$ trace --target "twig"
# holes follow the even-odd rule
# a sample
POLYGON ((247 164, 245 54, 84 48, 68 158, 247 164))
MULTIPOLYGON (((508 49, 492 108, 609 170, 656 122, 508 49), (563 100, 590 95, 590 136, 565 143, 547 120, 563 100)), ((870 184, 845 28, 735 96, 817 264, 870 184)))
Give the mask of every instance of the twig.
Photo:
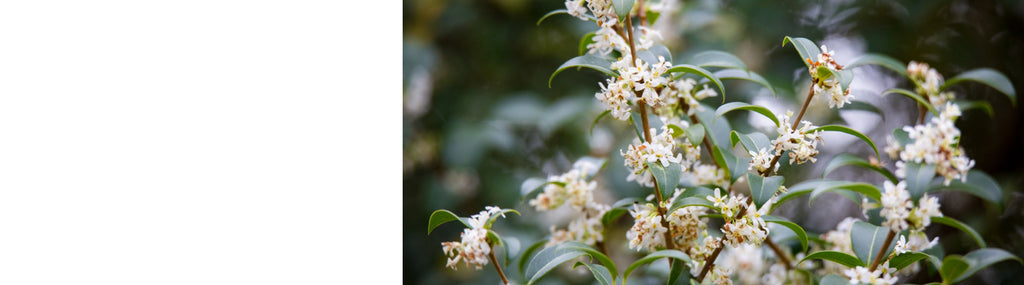
POLYGON ((895 237, 896 233, 890 229, 890 230, 882 246, 877 253, 875 259, 870 266, 869 271, 874 271, 884 258, 883 256, 887 250, 890 244, 895 237))

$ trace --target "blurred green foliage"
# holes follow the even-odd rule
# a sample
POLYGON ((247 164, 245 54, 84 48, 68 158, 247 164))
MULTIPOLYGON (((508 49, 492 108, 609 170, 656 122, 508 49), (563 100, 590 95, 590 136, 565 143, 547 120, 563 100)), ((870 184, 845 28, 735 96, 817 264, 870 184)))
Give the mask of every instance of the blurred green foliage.
MULTIPOLYGON (((619 149, 632 138, 632 130, 607 116, 589 133, 591 123, 601 110, 593 96, 604 75, 590 70, 562 72, 548 88, 548 77, 562 62, 577 55, 579 37, 591 31, 591 25, 562 14, 537 25, 536 20, 551 10, 564 8, 562 1, 490 0, 424 0, 403 2, 403 204, 403 277, 406 284, 499 284, 493 268, 446 270, 440 242, 458 239, 461 227, 445 225, 426 235, 427 218, 434 209, 449 209, 462 216, 474 215, 486 205, 520 209, 524 213, 496 224, 497 232, 520 241, 522 249, 549 234, 540 217, 519 200, 519 186, 527 178, 564 172, 579 157, 588 155, 610 159, 599 183, 610 192, 608 199, 639 196, 635 183, 626 183, 619 149)), ((989 66, 1009 76, 1017 91, 1024 88, 1024 1, 906 1, 685 1, 676 14, 661 21, 669 23, 661 31, 677 62, 700 50, 722 50, 735 54, 774 85, 783 101, 798 102, 802 66, 789 47, 781 47, 782 37, 789 35, 807 37, 842 52, 883 53, 906 62, 913 60, 927 62, 948 78, 970 69, 989 66)), ((1024 257, 1024 165, 1023 112, 994 90, 977 84, 965 84, 955 90, 961 98, 990 101, 994 107, 995 119, 979 111, 966 112, 958 124, 963 134, 962 144, 980 168, 999 181, 1005 191, 1003 208, 960 193, 944 193, 942 211, 971 225, 993 245, 1024 257)), ((864 93, 857 98, 873 97, 889 124, 908 123, 916 114, 911 103, 892 96, 879 99, 878 94, 864 93)), ((1011 283, 1024 277, 1017 263, 1004 263, 985 270, 964 282, 976 284, 1011 283)), ((965 252, 973 248, 971 238, 947 226, 932 226, 928 236, 939 235, 946 252, 965 252)), ((755 84, 728 83, 730 100, 772 95, 755 84)), ((869 70, 890 79, 870 83, 889 87, 904 84, 896 75, 879 69, 869 70)), ((557 283, 591 283, 590 277, 579 276, 544 280, 557 283)), ((891 129, 880 128, 864 132, 880 143, 891 129)), ((934 280, 938 273, 925 270, 908 281, 934 280)), ((808 215, 807 209, 790 209, 792 220, 799 222, 808 215)), ((836 225, 805 226, 809 231, 822 232, 836 225)), ((841 63, 855 58, 851 55, 837 54, 841 63)), ((821 169, 798 175, 809 177, 821 174, 821 169)), ((514 261, 504 270, 516 273, 514 261)))

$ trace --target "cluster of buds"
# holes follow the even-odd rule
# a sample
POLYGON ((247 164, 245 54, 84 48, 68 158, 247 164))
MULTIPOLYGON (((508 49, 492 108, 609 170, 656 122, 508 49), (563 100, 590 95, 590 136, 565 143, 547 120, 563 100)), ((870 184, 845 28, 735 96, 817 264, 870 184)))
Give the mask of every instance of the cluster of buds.
POLYGON ((850 284, 889 285, 894 284, 899 280, 894 274, 897 269, 889 267, 888 260, 873 271, 866 267, 860 266, 846 270, 844 273, 850 280, 850 284))
POLYGON ((771 141, 775 155, 782 155, 785 151, 789 151, 790 163, 802 164, 808 161, 816 162, 815 156, 819 153, 816 147, 817 141, 821 140, 817 131, 813 132, 808 132, 815 127, 808 121, 803 121, 799 128, 795 129, 791 128, 790 119, 793 114, 789 110, 786 114, 780 117, 780 123, 778 129, 779 137, 771 141))
POLYGON ((887 147, 887 151, 899 152, 900 161, 896 163, 896 175, 901 178, 905 177, 906 171, 905 166, 907 162, 936 164, 936 173, 945 177, 944 184, 947 185, 956 178, 966 183, 966 174, 974 166, 975 162, 964 154, 964 150, 959 145, 960 130, 953 123, 961 114, 959 107, 951 102, 947 102, 939 117, 932 117, 929 123, 912 127, 907 126, 902 129, 907 132, 909 137, 912 141, 902 148, 897 144, 890 143, 892 150, 887 147))
MULTIPOLYGON (((651 142, 647 142, 639 143, 638 139, 634 139, 634 144, 630 144, 624 152, 620 150, 620 154, 624 157, 624 165, 631 171, 626 181, 635 181, 641 185, 647 187, 653 187, 655 182, 647 164, 649 162, 657 162, 667 167, 671 163, 678 163, 682 164, 683 160, 682 154, 674 154, 673 150, 676 144, 672 129, 664 126, 661 133, 653 137, 651 142)), ((655 133, 655 129, 651 128, 651 133, 655 133)))
POLYGON ((487 231, 486 224, 490 220, 492 215, 501 214, 504 218, 504 215, 499 207, 491 206, 487 206, 485 210, 476 215, 471 216, 468 220, 469 227, 465 229, 461 235, 461 241, 442 242, 442 248, 448 258, 446 266, 455 269, 459 262, 462 261, 468 266, 472 266, 479 270, 484 266, 488 264, 488 256, 492 251, 487 239, 487 231))
POLYGON ((600 220, 604 213, 609 210, 610 206, 598 203, 594 199, 594 192, 596 188, 596 182, 587 180, 586 174, 599 167, 591 164, 584 160, 580 160, 574 164, 574 168, 564 174, 550 176, 543 192, 527 203, 532 206, 538 211, 545 211, 557 209, 568 201, 571 208, 579 214, 578 218, 572 221, 566 229, 558 229, 554 226, 551 227, 552 237, 546 246, 550 246, 569 241, 575 241, 590 245, 603 241, 603 225, 600 220))
POLYGON ((729 245, 734 247, 744 244, 749 244, 760 245, 770 232, 763 218, 771 207, 771 202, 764 204, 760 209, 751 201, 748 205, 744 196, 740 194, 723 196, 720 189, 716 189, 714 196, 707 196, 706 199, 712 202, 715 207, 719 209, 726 222, 721 229, 724 234, 724 242, 729 245), (736 217, 741 207, 746 207, 743 216, 736 217))
POLYGON ((821 45, 821 53, 817 55, 818 60, 814 61, 807 59, 809 66, 809 72, 812 77, 814 85, 812 87, 815 94, 824 95, 828 98, 828 104, 830 108, 841 108, 846 104, 851 103, 852 95, 850 95, 849 89, 843 90, 838 78, 828 74, 835 74, 844 68, 833 59, 834 51, 829 51, 826 46, 821 45), (820 69, 828 70, 829 72, 824 72, 820 69))
POLYGON ((911 61, 907 67, 907 75, 915 84, 915 91, 930 102, 934 106, 940 106, 946 103, 955 97, 952 92, 940 92, 940 88, 944 82, 943 76, 934 69, 930 68, 928 64, 911 61))

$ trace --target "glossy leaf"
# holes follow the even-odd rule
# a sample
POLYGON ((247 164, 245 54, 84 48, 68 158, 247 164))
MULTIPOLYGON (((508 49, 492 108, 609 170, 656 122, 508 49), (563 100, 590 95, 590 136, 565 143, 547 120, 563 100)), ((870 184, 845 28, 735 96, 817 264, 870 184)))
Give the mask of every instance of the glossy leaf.
POLYGON ((687 280, 691 278, 688 268, 690 266, 684 262, 671 262, 669 277, 666 284, 670 285, 675 284, 681 279, 683 280, 687 280))
POLYGON ((685 197, 687 198, 676 199, 670 207, 667 212, 668 213, 674 212, 679 209, 684 207, 695 206, 701 206, 713 209, 717 209, 712 202, 708 200, 704 197, 685 197))
POLYGON ((784 177, 780 176, 773 176, 765 177, 752 173, 747 173, 747 180, 748 180, 752 198, 756 206, 759 208, 771 199, 772 196, 778 191, 784 180, 784 177))
POLYGON ((667 62, 671 62, 672 60, 671 52, 664 45, 658 44, 653 44, 649 49, 637 51, 637 57, 649 64, 654 64, 660 62, 658 58, 660 55, 667 62))
POLYGON ((673 250, 668 249, 664 250, 660 250, 652 253, 638 260, 626 268, 625 272, 623 274, 623 280, 628 282, 628 277, 633 271, 641 266, 645 265, 654 261, 658 259, 665 258, 670 258, 678 260, 688 265, 691 261, 690 257, 681 251, 672 249, 673 250))
POLYGON ((709 67, 714 67, 736 69, 747 70, 747 66, 739 58, 732 54, 727 52, 714 50, 710 50, 697 53, 690 57, 686 62, 689 64, 706 68, 709 67))
POLYGON ((848 153, 843 153, 832 158, 826 167, 822 175, 823 178, 836 169, 845 166, 855 166, 874 171, 888 178, 893 184, 898 183, 898 179, 888 170, 878 165, 874 165, 862 158, 848 153))
POLYGON ((876 65, 896 72, 906 77, 908 76, 906 70, 907 65, 898 60, 888 56, 880 54, 868 53, 856 58, 845 66, 846 69, 850 69, 866 65, 876 65))
POLYGON ((986 242, 982 238, 979 233, 969 226, 957 220, 947 216, 941 216, 937 217, 931 217, 931 221, 935 223, 942 224, 953 227, 967 234, 982 248, 986 248, 987 246, 986 242))
POLYGON ((832 131, 841 132, 852 135, 860 139, 868 144, 873 150, 876 156, 876 157, 880 157, 878 150, 874 142, 870 138, 863 134, 857 131, 845 126, 839 125, 825 125, 811 130, 808 132, 823 131, 832 131))
POLYGON ((764 116, 773 122, 778 128, 779 122, 776 116, 768 109, 762 106, 748 104, 743 102, 731 102, 722 105, 716 109, 716 121, 720 117, 726 113, 736 110, 746 110, 756 112, 764 116))
POLYGON ((1002 205, 1002 189, 996 181, 982 171, 972 170, 967 173, 967 182, 962 182, 957 179, 952 180, 947 187, 941 184, 932 185, 928 192, 949 190, 965 192, 1000 206, 1002 205))
POLYGON ((590 54, 585 54, 587 55, 578 56, 568 60, 552 73, 549 79, 549 88, 555 76, 564 70, 573 67, 584 67, 596 70, 613 77, 617 77, 619 75, 610 68, 611 62, 601 56, 590 54))
POLYGON ((958 255, 947 256, 943 261, 942 266, 939 272, 944 284, 951 284, 955 282, 961 275, 969 269, 970 265, 964 258, 958 255))
POLYGON ((776 202, 772 206, 772 210, 779 206, 783 204, 787 201, 798 197, 802 195, 809 194, 815 189, 818 184, 824 183, 824 181, 816 180, 812 180, 799 183, 796 185, 787 188, 787 192, 780 194, 776 202))
POLYGON ((752 71, 747 71, 736 69, 726 69, 712 73, 721 80, 744 80, 752 82, 757 83, 765 87, 771 92, 773 96, 776 96, 776 92, 774 88, 765 78, 758 74, 752 71))
MULTIPOLYGON (((817 185, 811 194, 809 203, 812 202, 820 195, 827 192, 835 192, 838 190, 846 190, 860 193, 876 201, 880 202, 881 196, 881 191, 874 185, 868 183, 843 181, 827 181, 817 185)), ((860 203, 859 199, 853 199, 855 203, 860 203)))
POLYGON ((906 174, 905 178, 907 191, 910 193, 912 199, 917 199, 922 196, 935 175, 936 165, 934 164, 925 164, 910 162, 905 163, 905 170, 906 174))
POLYGON ((485 227, 486 229, 490 229, 495 220, 500 217, 505 217, 507 213, 514 213, 521 216, 521 215, 517 210, 513 209, 502 209, 499 213, 491 215, 486 223, 485 227))
POLYGON ((1006 95, 1014 106, 1016 102, 1016 95, 1013 85, 1007 77, 1001 73, 991 68, 981 68, 972 70, 962 73, 955 77, 948 80, 940 87, 940 91, 944 90, 949 87, 960 82, 967 81, 975 81, 989 86, 1006 95))
POLYGON ((720 79, 715 76, 709 71, 700 67, 692 65, 686 64, 682 64, 671 67, 665 73, 675 73, 679 72, 695 74, 706 78, 715 84, 719 88, 724 103, 725 93, 723 85, 720 79))
POLYGON ((537 253, 529 262, 525 271, 526 284, 533 284, 540 280, 543 276, 560 264, 580 256, 587 255, 599 261, 610 271, 613 278, 614 278, 616 270, 614 265, 608 257, 583 244, 576 242, 566 242, 561 244, 544 249, 537 253))
POLYGON ((807 250, 808 246, 808 237, 805 230, 797 224, 792 222, 787 219, 780 217, 770 215, 766 215, 762 217, 766 222, 775 223, 786 227, 793 231, 796 235, 801 244, 802 252, 807 250))
POLYGON ((663 198, 666 194, 671 195, 674 191, 680 180, 682 173, 682 166, 678 163, 672 162, 666 167, 658 161, 647 162, 648 167, 657 185, 663 194, 663 198))
POLYGON ((429 219, 428 224, 428 235, 437 227, 445 223, 452 221, 460 221, 466 228, 470 227, 469 223, 467 218, 458 217, 458 216, 448 210, 440 209, 432 213, 429 219))
POLYGON ((730 139, 730 134, 733 129, 727 120, 715 120, 715 115, 714 108, 704 104, 700 104, 701 108, 697 109, 696 116, 699 120, 699 121, 705 128, 705 136, 709 138, 711 143, 714 145, 720 146, 724 148, 727 147, 730 139))
POLYGON ((905 96, 910 98, 916 101, 920 105, 925 106, 934 116, 938 116, 939 114, 938 112, 931 103, 916 93, 905 89, 895 88, 885 90, 882 94, 883 96, 889 94, 893 94, 893 93, 905 96))
POLYGON ((807 260, 818 259, 826 260, 838 263, 848 267, 865 266, 858 258, 853 256, 846 253, 835 251, 819 251, 808 255, 798 262, 798 264, 803 262, 807 260))
POLYGON ((510 245, 502 238, 497 233, 492 230, 487 230, 487 237, 490 243, 493 251, 495 246, 500 246, 502 249, 504 257, 503 258, 505 266, 508 264, 511 254, 510 245))
POLYGON ((821 52, 818 46, 814 42, 802 37, 793 38, 786 36, 782 44, 784 48, 788 42, 792 44, 798 53, 801 58, 801 60, 806 66, 810 67, 810 63, 807 61, 817 61, 817 57, 821 52))
POLYGON ((770 140, 762 133, 756 132, 745 134, 740 134, 735 131, 731 131, 730 143, 733 149, 738 142, 742 144, 744 148, 747 152, 759 152, 761 148, 767 148, 770 144, 770 140))
POLYGON ((542 247, 549 241, 545 239, 546 240, 541 240, 533 244, 525 249, 521 255, 518 262, 518 271, 521 277, 524 276, 524 272, 526 268, 526 264, 531 258, 533 253, 544 248, 542 247))
POLYGON ((634 0, 611 0, 611 3, 614 8, 617 15, 620 21, 624 21, 629 14, 632 9, 634 4, 634 0))
POLYGON ((898 270, 910 265, 918 261, 928 258, 928 254, 917 252, 905 252, 905 253, 891 257, 889 260, 889 266, 897 269, 898 270))
MULTIPOLYGON (((860 221, 856 221, 851 229, 851 242, 853 250, 859 260, 864 264, 871 264, 877 256, 890 230, 889 228, 880 227, 860 221)), ((885 252, 882 256, 887 256, 896 242, 891 242, 885 252)))
POLYGON ((729 167, 728 169, 729 160, 734 159, 729 152, 724 152, 716 145, 712 145, 712 156, 717 165, 725 172, 724 177, 731 180, 731 175, 729 167))
MULTIPOLYGON (((1002 249, 996 248, 985 248, 973 251, 963 256, 963 259, 970 265, 968 269, 963 272, 954 282, 959 282, 973 275, 979 271, 996 263, 1008 260, 1015 260, 1019 263, 1024 264, 1024 262, 1018 257, 1002 249)), ((943 266, 945 269, 945 262, 943 266)))
POLYGON ((704 126, 700 124, 694 124, 686 129, 685 133, 691 144, 696 146, 701 144, 704 138, 705 134, 704 126))
POLYGON ((597 264, 591 264, 582 262, 578 262, 573 265, 573 269, 580 265, 584 265, 594 276, 596 280, 599 284, 606 285, 614 285, 615 281, 610 272, 607 268, 601 265, 597 264))

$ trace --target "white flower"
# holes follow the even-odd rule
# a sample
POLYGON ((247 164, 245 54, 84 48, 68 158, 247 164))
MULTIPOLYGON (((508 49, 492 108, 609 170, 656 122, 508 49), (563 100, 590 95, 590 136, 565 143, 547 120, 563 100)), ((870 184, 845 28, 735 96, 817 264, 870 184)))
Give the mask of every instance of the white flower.
POLYGON ((714 165, 698 164, 693 167, 693 174, 691 178, 691 183, 694 185, 715 185, 728 188, 730 186, 729 181, 725 179, 725 174, 723 170, 714 165))
POLYGON ((910 218, 916 229, 922 229, 930 225, 932 217, 941 217, 943 215, 939 209, 940 206, 936 197, 929 197, 928 194, 925 194, 919 199, 917 207, 913 209, 910 218))
MULTIPOLYGON (((773 168, 777 169, 779 163, 777 161, 774 168, 771 164, 773 157, 765 148, 761 148, 758 152, 748 151, 752 159, 751 160, 748 167, 748 171, 752 170, 756 170, 757 173, 762 173, 768 170, 773 168)), ((765 173, 766 176, 770 173, 765 173)))
POLYGON ((471 216, 468 220, 470 227, 466 228, 461 235, 461 241, 455 242, 442 242, 442 248, 448 258, 446 266, 455 269, 460 260, 469 266, 473 266, 477 269, 481 269, 484 265, 488 264, 488 260, 487 256, 490 254, 491 248, 487 241, 487 234, 486 223, 492 215, 500 213, 502 209, 492 206, 487 206, 485 210, 476 215, 471 216))
POLYGON ((899 159, 899 155, 902 150, 902 146, 898 142, 892 134, 886 136, 887 145, 884 150, 888 154, 891 159, 899 159))
MULTIPOLYGON (((951 102, 947 103, 939 117, 933 117, 926 125, 906 126, 903 129, 911 140, 899 154, 900 159, 905 162, 936 164, 936 173, 945 177, 944 185, 948 185, 954 179, 966 180, 966 174, 974 165, 974 161, 963 154, 963 149, 958 146, 960 132, 953 122, 960 114, 959 107, 951 102)), ((905 169, 906 163, 897 162, 896 176, 901 178, 905 177, 905 169)))
POLYGON ((724 252, 725 256, 719 258, 723 260, 715 266, 728 268, 737 273, 740 284, 760 284, 762 280, 762 275, 766 268, 765 259, 761 248, 750 244, 745 244, 737 247, 729 248, 724 252))
POLYGON ((850 280, 850 284, 864 284, 883 285, 894 284, 898 281, 897 277, 891 275, 892 272, 896 272, 894 268, 890 268, 887 261, 872 272, 867 268, 860 266, 846 270, 844 273, 850 280))
POLYGON ((634 210, 629 212, 634 219, 634 224, 627 233, 627 238, 630 242, 629 247, 638 251, 644 249, 654 252, 660 247, 665 247, 665 233, 669 230, 662 225, 662 218, 657 209, 653 204, 647 203, 642 206, 634 204, 634 210))
POLYGON ((907 248, 906 237, 902 235, 900 235, 900 237, 893 249, 893 251, 895 255, 899 255, 910 251, 907 248))
POLYGON ((565 3, 566 8, 569 14, 578 18, 582 20, 587 20, 586 13, 587 9, 584 5, 584 0, 566 0, 565 3))
POLYGON ((589 54, 599 53, 606 55, 617 49, 623 52, 623 54, 629 53, 628 50, 628 46, 625 40, 612 28, 616 22, 613 21, 603 23, 600 29, 596 31, 594 36, 592 37, 593 43, 588 44, 587 48, 589 54))
POLYGON ((886 179, 883 184, 885 190, 881 198, 882 209, 879 214, 887 220, 882 222, 882 226, 891 228, 894 232, 899 232, 908 228, 907 218, 909 218, 912 205, 909 192, 906 189, 906 184, 904 180, 895 185, 886 179))
POLYGON ((654 128, 650 129, 651 134, 657 133, 650 142, 639 143, 639 140, 634 140, 634 144, 630 144, 625 151, 620 150, 620 154, 624 157, 624 165, 632 171, 627 178, 627 181, 637 181, 641 186, 654 187, 654 180, 647 166, 647 162, 657 162, 666 167, 671 163, 680 163, 685 169, 686 165, 683 165, 683 158, 681 154, 674 154, 673 149, 676 144, 672 129, 666 126, 662 126, 662 132, 658 133, 654 128))
POLYGON ((776 155, 780 155, 789 150, 790 164, 801 164, 808 161, 816 162, 815 156, 819 153, 816 148, 817 142, 820 138, 817 131, 810 133, 809 131, 815 127, 809 121, 803 121, 799 128, 793 130, 789 122, 793 112, 788 112, 780 118, 780 124, 778 128, 779 137, 772 141, 774 153, 776 155))

